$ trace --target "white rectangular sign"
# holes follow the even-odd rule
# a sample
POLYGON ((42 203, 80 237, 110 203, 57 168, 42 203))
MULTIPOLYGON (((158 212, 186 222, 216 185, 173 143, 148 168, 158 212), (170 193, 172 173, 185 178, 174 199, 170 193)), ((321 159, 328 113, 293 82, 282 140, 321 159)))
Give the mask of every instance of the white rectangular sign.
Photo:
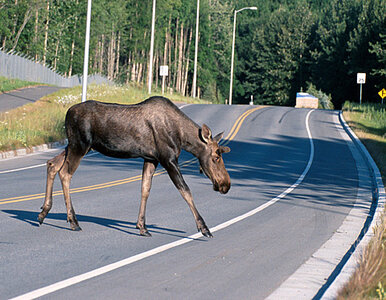
POLYGON ((164 65, 160 66, 160 76, 168 76, 168 67, 167 65, 164 65))
POLYGON ((365 84, 366 80, 366 73, 357 73, 357 84, 365 84))

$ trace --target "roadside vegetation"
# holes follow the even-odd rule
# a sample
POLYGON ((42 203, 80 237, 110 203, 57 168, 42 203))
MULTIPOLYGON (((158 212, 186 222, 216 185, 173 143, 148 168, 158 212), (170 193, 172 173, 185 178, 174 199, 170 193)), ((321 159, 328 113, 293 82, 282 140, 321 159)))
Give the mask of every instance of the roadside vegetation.
POLYGON ((30 86, 39 85, 43 85, 40 83, 33 82, 18 80, 20 79, 12 79, 0 76, 0 94, 5 92, 21 88, 30 86))
MULTIPOLYGON (((382 222, 378 224, 374 232, 374 237, 364 252, 361 259, 359 267, 353 275, 349 282, 340 293, 338 299, 386 299, 386 223, 385 219, 386 215, 385 209, 382 216, 382 222)), ((384 185, 386 185, 386 109, 385 105, 377 104, 358 104, 346 102, 343 108, 343 114, 346 121, 367 148, 377 165, 381 173, 384 185)))
MULTIPOLYGON (((34 103, 25 105, 7 112, 0 113, 0 151, 7 151, 25 147, 26 148, 47 143, 58 141, 65 139, 64 124, 65 113, 70 106, 81 101, 82 88, 79 86, 74 88, 61 90, 49 95, 34 103)), ((98 85, 89 85, 87 99, 92 99, 107 102, 113 102, 125 104, 130 104, 139 102, 149 97, 147 93, 143 88, 133 85, 118 86, 98 85)), ((170 100, 188 103, 204 103, 204 101, 182 96, 178 94, 166 95, 170 100)))

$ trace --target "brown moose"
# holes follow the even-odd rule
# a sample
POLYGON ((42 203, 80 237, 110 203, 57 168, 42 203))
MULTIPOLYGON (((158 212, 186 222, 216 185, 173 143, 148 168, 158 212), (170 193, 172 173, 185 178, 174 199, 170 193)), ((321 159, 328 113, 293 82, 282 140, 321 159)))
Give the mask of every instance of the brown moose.
POLYGON ((81 231, 71 202, 69 188, 71 179, 84 155, 93 149, 107 156, 118 158, 135 158, 140 157, 144 159, 140 208, 138 217, 137 226, 142 236, 151 236, 145 225, 145 217, 146 205, 152 182, 152 178, 159 162, 166 170, 170 178, 189 206, 194 216, 198 230, 206 237, 212 237, 211 233, 196 208, 189 188, 185 182, 179 168, 178 159, 182 148, 198 158, 202 170, 212 182, 214 190, 224 194, 230 189, 231 184, 229 175, 225 168, 222 158, 222 153, 230 152, 229 148, 218 144, 223 135, 223 132, 212 138, 211 130, 204 124, 201 128, 168 99, 161 97, 152 97, 142 102, 132 105, 123 105, 89 101, 72 106, 67 112, 65 120, 65 127, 68 140, 68 144, 63 152, 47 162, 47 179, 45 200, 38 218, 41 225, 52 206, 53 181, 58 172, 61 180, 67 211, 67 220, 70 224, 72 230, 81 231))

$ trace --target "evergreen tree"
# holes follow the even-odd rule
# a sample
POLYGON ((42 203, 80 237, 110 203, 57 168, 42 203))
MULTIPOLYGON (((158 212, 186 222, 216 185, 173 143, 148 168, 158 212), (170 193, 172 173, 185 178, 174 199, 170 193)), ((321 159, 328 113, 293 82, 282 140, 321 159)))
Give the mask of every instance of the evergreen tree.
MULTIPOLYGON (((257 11, 246 10, 237 15, 233 95, 234 103, 248 103, 252 94, 256 103, 264 103, 284 105, 294 105, 295 93, 310 84, 332 96, 336 109, 346 100, 354 100, 358 98, 357 72, 367 72, 367 81, 363 91, 366 101, 377 99, 376 92, 383 87, 385 80, 385 48, 386 24, 385 20, 386 0, 333 0, 329 1, 283 0, 262 1, 257 4, 255 0, 201 0, 198 53, 198 84, 199 95, 219 104, 229 97, 231 47, 234 10, 257 5, 257 11)), ((87 0, 0 0, 0 48, 6 51, 15 50, 45 64, 66 75, 82 74, 87 0)), ((147 84, 149 68, 150 32, 153 0, 92 0, 92 10, 89 71, 101 73, 117 82, 147 84)), ((189 95, 192 89, 196 15, 196 0, 157 0, 153 78, 154 87, 160 86, 159 66, 165 64, 169 66, 169 75, 166 79, 167 90, 189 95)))
POLYGON ((308 78, 307 63, 307 59, 309 51, 308 46, 310 44, 311 30, 315 20, 309 6, 306 1, 298 1, 294 7, 281 6, 272 13, 266 23, 254 33, 254 38, 251 47, 252 60, 249 61, 245 73, 245 77, 248 84, 246 88, 249 94, 255 95, 256 103, 261 103, 287 105, 292 105, 295 100, 295 95, 305 84, 308 78))

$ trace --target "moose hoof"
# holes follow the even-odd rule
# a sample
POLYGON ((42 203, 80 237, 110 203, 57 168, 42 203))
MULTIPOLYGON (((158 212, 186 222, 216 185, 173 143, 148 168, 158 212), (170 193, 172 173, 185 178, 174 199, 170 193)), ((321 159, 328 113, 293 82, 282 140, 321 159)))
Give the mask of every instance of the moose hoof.
POLYGON ((43 225, 42 224, 44 220, 44 217, 39 214, 38 218, 37 219, 39 223, 39 225, 43 225))
POLYGON ((213 238, 213 234, 212 236, 211 232, 207 231, 209 232, 205 232, 201 233, 206 237, 209 238, 213 238))
POLYGON ((140 231, 140 235, 146 237, 152 237, 152 235, 146 230, 142 231, 141 229, 140 231))
POLYGON ((81 227, 78 225, 71 225, 71 229, 74 231, 82 231, 81 227))
POLYGON ((204 236, 208 238, 213 238, 213 236, 209 230, 209 229, 206 228, 206 229, 201 230, 201 232, 203 235, 204 236))

